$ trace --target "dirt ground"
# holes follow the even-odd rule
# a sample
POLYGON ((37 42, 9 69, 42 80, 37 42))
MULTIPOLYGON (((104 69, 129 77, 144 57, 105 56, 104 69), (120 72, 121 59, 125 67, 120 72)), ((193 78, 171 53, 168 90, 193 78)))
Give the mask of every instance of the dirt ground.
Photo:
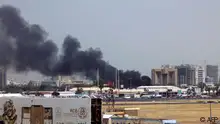
MULTIPOLYGON (((181 124, 205 124, 204 122, 202 123, 200 120, 201 117, 204 117, 205 119, 209 119, 207 118, 210 117, 210 104, 156 104, 138 105, 129 105, 131 104, 127 102, 123 105, 116 105, 115 108, 140 108, 140 117, 155 118, 174 119, 178 121, 181 124)), ((212 111, 211 109, 212 115, 212 117, 218 117, 219 121, 220 119, 220 104, 213 104, 211 105, 212 111)), ((106 107, 104 104, 103 109, 107 108, 106 107)), ((209 123, 206 124, 210 124, 210 121, 209 123)))

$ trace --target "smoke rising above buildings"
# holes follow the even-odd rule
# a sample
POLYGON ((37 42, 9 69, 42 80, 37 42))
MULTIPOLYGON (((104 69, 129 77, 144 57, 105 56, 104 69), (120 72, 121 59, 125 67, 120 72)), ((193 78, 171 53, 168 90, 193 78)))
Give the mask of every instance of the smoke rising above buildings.
POLYGON ((20 15, 20 11, 16 8, 11 6, 5 5, 0 7, 0 66, 12 67, 19 72, 32 70, 37 71, 43 74, 48 76, 63 75, 70 75, 75 72, 85 72, 97 69, 100 65, 100 62, 102 58, 102 53, 100 49, 96 49, 90 48, 84 51, 79 48, 81 48, 80 43, 77 39, 69 35, 65 37, 63 41, 62 50, 61 54, 58 54, 58 48, 55 43, 51 40, 47 38, 48 34, 40 25, 36 24, 30 24, 20 15))

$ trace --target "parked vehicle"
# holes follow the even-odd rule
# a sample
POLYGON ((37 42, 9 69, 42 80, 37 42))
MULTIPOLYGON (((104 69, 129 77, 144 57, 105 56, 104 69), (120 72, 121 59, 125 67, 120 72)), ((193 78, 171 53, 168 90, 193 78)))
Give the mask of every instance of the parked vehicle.
POLYGON ((151 96, 154 98, 162 98, 162 95, 158 94, 153 95, 155 96, 151 96))
POLYGON ((142 95, 141 98, 146 98, 150 99, 154 97, 151 95, 142 95))

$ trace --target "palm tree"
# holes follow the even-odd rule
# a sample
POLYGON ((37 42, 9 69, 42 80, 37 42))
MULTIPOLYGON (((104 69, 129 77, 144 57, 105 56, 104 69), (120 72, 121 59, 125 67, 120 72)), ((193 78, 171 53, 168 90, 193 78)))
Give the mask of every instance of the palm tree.
POLYGON ((209 96, 210 94, 211 88, 208 86, 206 86, 205 89, 205 91, 208 91, 209 96))

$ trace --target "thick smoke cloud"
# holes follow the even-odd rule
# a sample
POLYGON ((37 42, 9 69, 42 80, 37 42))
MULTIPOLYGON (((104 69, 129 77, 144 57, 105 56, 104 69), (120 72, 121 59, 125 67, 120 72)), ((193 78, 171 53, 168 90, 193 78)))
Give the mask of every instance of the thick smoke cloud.
POLYGON ((60 75, 70 75, 75 72, 87 72, 95 69, 99 67, 102 56, 102 52, 98 49, 91 48, 84 51, 80 50, 81 46, 79 41, 75 38, 69 35, 64 39, 62 49, 61 55, 58 55, 58 48, 55 43, 51 40, 47 39, 47 33, 40 25, 36 24, 29 24, 20 14, 19 10, 11 6, 1 6, 0 9, 0 66, 11 67, 15 68, 19 72, 31 70, 39 71, 41 73, 45 75, 51 76, 60 75))

